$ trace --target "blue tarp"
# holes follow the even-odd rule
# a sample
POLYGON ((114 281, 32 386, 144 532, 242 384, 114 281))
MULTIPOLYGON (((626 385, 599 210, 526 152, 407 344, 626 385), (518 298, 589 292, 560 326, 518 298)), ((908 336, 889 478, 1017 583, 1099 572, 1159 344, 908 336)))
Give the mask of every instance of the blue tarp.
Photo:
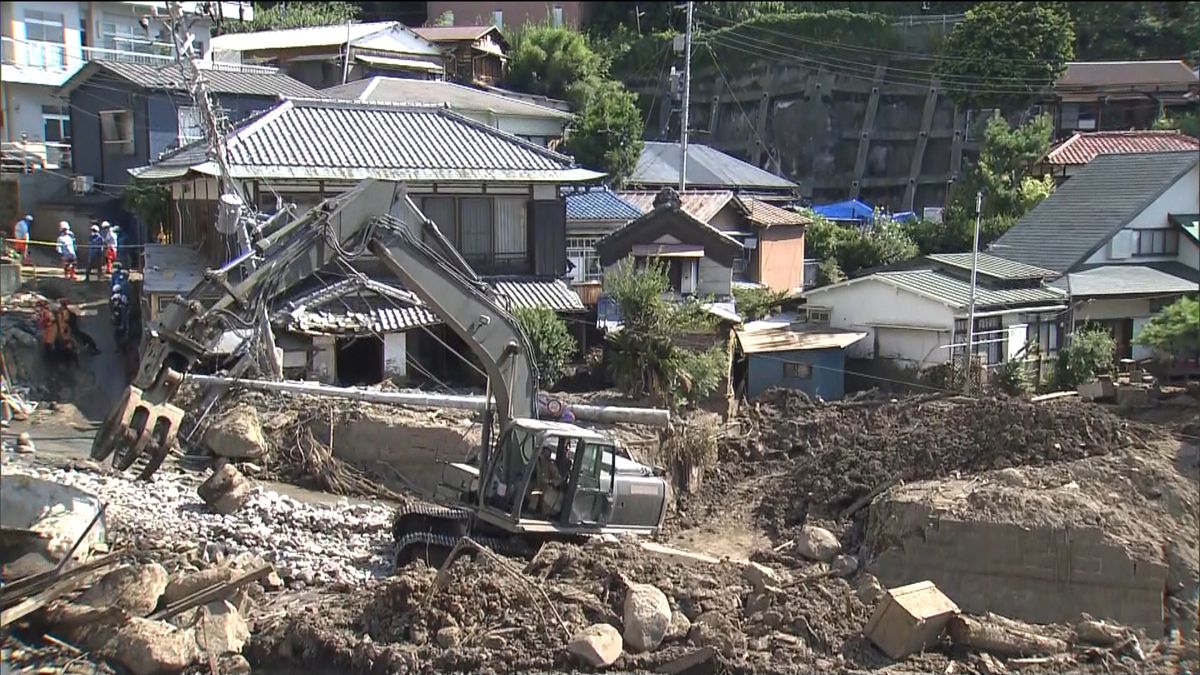
POLYGON ((822 205, 815 205, 811 208, 814 212, 831 220, 864 222, 871 223, 874 219, 874 211, 872 207, 856 199, 822 205))

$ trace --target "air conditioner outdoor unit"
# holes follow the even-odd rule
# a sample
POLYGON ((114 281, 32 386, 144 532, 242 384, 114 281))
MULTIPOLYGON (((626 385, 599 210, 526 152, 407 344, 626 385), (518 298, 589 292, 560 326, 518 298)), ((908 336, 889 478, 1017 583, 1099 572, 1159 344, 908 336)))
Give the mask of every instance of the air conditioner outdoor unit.
POLYGON ((944 209, 941 207, 924 207, 922 211, 922 218, 930 222, 939 223, 943 222, 943 217, 944 209))
POLYGON ((93 191, 94 187, 94 177, 89 175, 78 175, 73 177, 72 182, 73 191, 77 194, 87 194, 93 191))

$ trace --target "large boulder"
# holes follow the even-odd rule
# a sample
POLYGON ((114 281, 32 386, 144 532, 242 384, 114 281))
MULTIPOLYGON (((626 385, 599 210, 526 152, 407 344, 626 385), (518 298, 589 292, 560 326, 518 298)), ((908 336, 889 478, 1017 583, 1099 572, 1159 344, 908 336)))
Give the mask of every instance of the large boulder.
POLYGON ((206 432, 203 438, 205 444, 216 456, 239 460, 258 459, 266 452, 266 442, 257 413, 253 408, 236 408, 216 421, 206 432))
POLYGON ((156 675, 180 672, 196 661, 200 655, 193 632, 189 630, 182 630, 164 622, 135 617, 118 629, 108 646, 114 660, 125 666, 134 675, 156 675))
POLYGON ((235 572, 232 568, 225 566, 218 566, 187 574, 178 574, 171 579, 167 585, 163 597, 164 604, 170 605, 201 590, 206 589, 216 584, 230 581, 234 578, 235 572))
POLYGON ((611 665, 622 655, 622 637, 615 627, 605 623, 592 625, 575 634, 567 645, 567 651, 593 668, 603 668, 611 665))
POLYGON ((124 566, 109 573, 102 578, 79 598, 78 603, 95 607, 118 607, 137 617, 143 617, 151 613, 157 606, 168 584, 168 574, 162 566, 156 563, 141 565, 124 566))
POLYGON ((826 529, 815 526, 804 526, 796 539, 796 549, 803 557, 813 560, 824 562, 831 562, 841 551, 841 546, 836 536, 826 529))
POLYGON ((672 611, 669 600, 664 593, 653 585, 645 584, 630 584, 624 602, 624 642, 635 652, 652 651, 660 645, 668 631, 672 620, 672 611))
POLYGON ((226 601, 211 603, 200 610, 196 627, 196 640, 200 648, 210 655, 215 656, 240 653, 250 635, 249 627, 236 608, 226 601))
POLYGON ((251 494, 253 489, 251 482, 247 479, 231 464, 226 464, 217 470, 197 488, 197 493, 209 508, 217 513, 225 515, 231 514, 241 509, 251 494))

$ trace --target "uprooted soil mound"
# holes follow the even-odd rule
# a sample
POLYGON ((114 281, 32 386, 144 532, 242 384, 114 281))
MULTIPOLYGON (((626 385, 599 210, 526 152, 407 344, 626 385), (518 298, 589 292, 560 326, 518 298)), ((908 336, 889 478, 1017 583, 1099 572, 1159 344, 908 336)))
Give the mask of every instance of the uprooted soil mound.
POLYGON ((301 660, 321 662, 356 672, 580 672, 564 649, 571 635, 590 624, 604 622, 622 629, 625 580, 653 584, 666 594, 674 610, 691 622, 720 627, 689 634, 686 624, 653 652, 623 655, 609 672, 651 671, 704 645, 716 648, 724 672, 826 672, 843 659, 865 666, 877 663, 880 657, 862 643, 860 632, 868 611, 845 580, 827 577, 791 580, 781 592, 756 594, 735 565, 671 562, 625 542, 618 544, 547 544, 530 564, 485 554, 461 558, 448 568, 440 584, 435 570, 417 564, 405 569, 339 612, 292 612, 282 623, 257 632, 255 651, 279 654, 281 645, 301 660))
POLYGON ((833 516, 890 482, 940 478, 1011 467, 1037 466, 1107 454, 1127 445, 1142 443, 1141 438, 1155 432, 1122 419, 1097 406, 1072 399, 1037 402, 1008 397, 985 398, 925 396, 898 399, 866 397, 834 403, 816 402, 800 392, 773 389, 746 407, 742 415, 742 433, 727 439, 722 448, 722 462, 737 465, 732 473, 753 473, 759 463, 783 472, 776 489, 767 491, 760 512, 769 527, 778 531, 789 521, 802 520, 805 513, 833 516))

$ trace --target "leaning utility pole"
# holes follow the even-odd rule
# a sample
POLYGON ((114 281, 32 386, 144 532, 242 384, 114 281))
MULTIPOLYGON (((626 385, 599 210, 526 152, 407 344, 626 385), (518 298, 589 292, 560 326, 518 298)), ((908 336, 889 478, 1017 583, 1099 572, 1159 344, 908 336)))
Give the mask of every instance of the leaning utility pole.
POLYGON ((681 155, 679 185, 679 191, 682 195, 686 188, 690 95, 691 61, 693 25, 693 13, 694 3, 689 1, 686 7, 686 22, 684 52, 684 82, 681 115, 681 155))
POLYGON ((982 191, 978 191, 977 195, 976 208, 977 212, 974 231, 970 283, 970 294, 967 324, 967 334, 964 364, 964 390, 969 390, 973 364, 974 328, 974 323, 976 303, 978 254, 981 222, 982 191))

